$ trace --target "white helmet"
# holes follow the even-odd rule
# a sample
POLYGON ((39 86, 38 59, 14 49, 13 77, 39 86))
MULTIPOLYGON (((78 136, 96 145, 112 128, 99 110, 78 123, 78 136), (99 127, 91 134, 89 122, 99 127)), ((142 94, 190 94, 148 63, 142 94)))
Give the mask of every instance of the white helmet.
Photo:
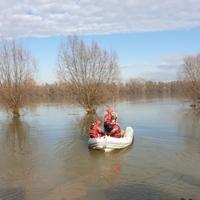
POLYGON ((111 117, 111 121, 116 122, 117 122, 118 117, 117 113, 113 112, 112 111, 111 117))

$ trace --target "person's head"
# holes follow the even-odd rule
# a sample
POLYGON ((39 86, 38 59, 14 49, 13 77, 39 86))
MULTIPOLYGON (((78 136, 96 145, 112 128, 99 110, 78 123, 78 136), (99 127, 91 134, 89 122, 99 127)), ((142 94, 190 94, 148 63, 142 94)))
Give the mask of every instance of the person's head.
POLYGON ((113 110, 110 108, 105 111, 109 114, 112 114, 113 110))
POLYGON ((99 120, 97 120, 91 124, 90 129, 94 129, 93 128, 101 125, 101 121, 99 120))
POLYGON ((96 120, 95 123, 95 125, 100 126, 101 125, 101 121, 100 120, 96 120))
POLYGON ((118 118, 116 113, 114 112, 112 112, 111 117, 111 123, 116 123, 117 122, 117 118, 118 118))
POLYGON ((95 125, 93 122, 90 126, 90 129, 93 129, 95 125))

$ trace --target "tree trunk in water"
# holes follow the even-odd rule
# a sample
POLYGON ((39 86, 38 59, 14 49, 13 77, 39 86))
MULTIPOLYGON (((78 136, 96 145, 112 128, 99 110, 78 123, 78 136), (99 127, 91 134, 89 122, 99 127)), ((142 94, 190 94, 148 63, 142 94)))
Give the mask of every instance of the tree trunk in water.
POLYGON ((94 108, 87 108, 86 110, 87 114, 95 114, 96 113, 96 109, 94 108))
POLYGON ((13 118, 19 118, 20 116, 19 109, 15 108, 14 110, 13 108, 12 115, 13 113, 13 118))

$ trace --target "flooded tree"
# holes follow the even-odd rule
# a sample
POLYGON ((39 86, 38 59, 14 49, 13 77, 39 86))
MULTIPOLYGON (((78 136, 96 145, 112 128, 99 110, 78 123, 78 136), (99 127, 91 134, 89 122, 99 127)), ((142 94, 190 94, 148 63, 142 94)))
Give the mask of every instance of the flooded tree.
POLYGON ((28 95, 30 95, 32 89, 34 84, 35 84, 34 79, 34 75, 36 67, 34 60, 31 56, 28 50, 23 47, 15 41, 2 41, 0 48, 0 97, 3 104, 12 113, 14 117, 19 117, 20 115, 19 109, 26 104, 28 95))
POLYGON ((75 36, 69 38, 66 42, 62 44, 58 56, 58 77, 61 82, 67 83, 69 89, 70 88, 69 92, 76 102, 80 105, 89 113, 95 113, 97 107, 112 98, 116 90, 115 84, 114 84, 117 79, 118 75, 118 65, 116 55, 114 52, 109 52, 101 49, 95 41, 90 46, 75 36))
POLYGON ((183 73, 183 77, 185 81, 185 85, 184 87, 185 93, 186 93, 188 97, 192 99, 194 104, 192 105, 197 106, 195 105, 200 104, 200 54, 199 54, 195 56, 189 56, 184 59, 183 73))

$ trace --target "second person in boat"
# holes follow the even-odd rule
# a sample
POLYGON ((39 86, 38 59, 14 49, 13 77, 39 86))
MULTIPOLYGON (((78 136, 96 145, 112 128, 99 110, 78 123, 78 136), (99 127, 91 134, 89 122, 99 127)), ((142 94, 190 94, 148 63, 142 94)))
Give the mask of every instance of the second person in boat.
POLYGON ((108 109, 104 118, 104 127, 106 134, 112 136, 110 137, 114 137, 119 138, 124 136, 124 132, 125 131, 121 130, 120 126, 117 122, 118 116, 117 118, 117 113, 113 112, 112 108, 108 109))
POLYGON ((121 129, 119 124, 117 122, 117 118, 118 120, 117 114, 113 112, 111 118, 111 124, 112 130, 111 128, 110 135, 111 137, 120 138, 124 136, 124 130, 121 129))

